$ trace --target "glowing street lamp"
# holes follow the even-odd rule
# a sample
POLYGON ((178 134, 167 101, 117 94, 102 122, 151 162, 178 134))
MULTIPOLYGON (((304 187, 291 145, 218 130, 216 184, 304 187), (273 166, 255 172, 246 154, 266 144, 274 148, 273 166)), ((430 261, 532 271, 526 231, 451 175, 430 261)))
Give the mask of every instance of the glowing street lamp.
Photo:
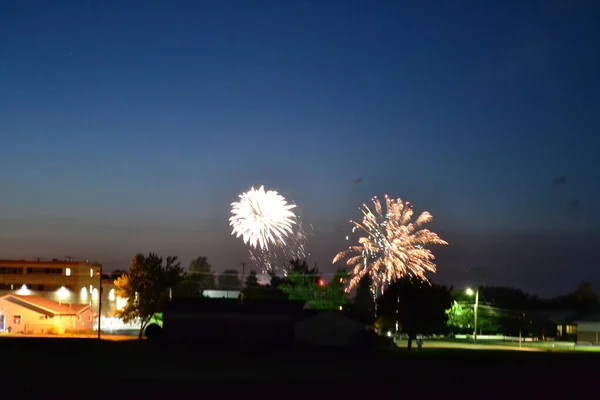
POLYGON ((24 283, 19 290, 17 292, 18 295, 30 295, 31 293, 31 292, 24 283))
POLYGON ((472 297, 474 293, 475 295, 474 312, 474 331, 473 335, 475 344, 477 341, 477 334, 478 316, 478 312, 479 292, 479 288, 478 288, 474 291, 473 289, 469 288, 467 289, 466 290, 466 294, 472 297))
POLYGON ((60 301, 66 299, 69 295, 70 294, 69 290, 63 286, 57 291, 57 295, 60 301))

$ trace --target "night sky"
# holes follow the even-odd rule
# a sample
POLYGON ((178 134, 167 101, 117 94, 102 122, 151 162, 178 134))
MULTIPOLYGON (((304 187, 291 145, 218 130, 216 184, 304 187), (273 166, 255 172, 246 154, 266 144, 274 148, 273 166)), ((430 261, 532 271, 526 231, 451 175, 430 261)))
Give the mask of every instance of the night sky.
POLYGON ((462 286, 471 282, 470 267, 485 267, 485 283, 516 286, 548 296, 569 291, 586 279, 600 289, 600 227, 600 6, 594 1, 432 1, 428 2, 325 0, 247 1, 7 1, 0 5, 0 258, 73 257, 101 261, 107 269, 126 268, 135 252, 178 254, 185 264, 194 256, 206 255, 218 272, 247 260, 244 244, 229 235, 229 206, 241 191, 263 184, 297 203, 306 222, 314 226, 310 250, 321 271, 332 271, 331 258, 345 246, 350 218, 359 218, 358 206, 375 195, 388 194, 410 200, 418 211, 429 210, 436 219, 431 226, 452 244, 436 250, 439 272, 434 281, 462 286))

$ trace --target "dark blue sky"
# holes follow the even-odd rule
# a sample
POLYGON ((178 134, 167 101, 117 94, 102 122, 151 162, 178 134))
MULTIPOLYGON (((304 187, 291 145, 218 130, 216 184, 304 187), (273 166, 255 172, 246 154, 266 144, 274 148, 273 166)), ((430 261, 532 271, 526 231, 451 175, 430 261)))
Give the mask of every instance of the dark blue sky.
POLYGON ((102 261, 109 269, 126 266, 135 251, 174 252, 186 262, 195 255, 206 255, 218 271, 247 259, 243 244, 229 236, 228 205, 252 185, 264 184, 300 204, 305 221, 313 223, 312 254, 322 270, 332 270, 329 261, 340 247, 359 204, 374 195, 398 195, 435 214, 434 227, 453 245, 439 251, 439 282, 467 284, 471 265, 486 266, 490 283, 517 285, 543 294, 567 291, 585 278, 600 286, 600 256, 593 250, 600 236, 600 26, 600 7, 591 1, 426 2, 378 1, 77 1, 4 1, 0 9, 0 256, 25 258, 74 256, 102 261), (566 184, 553 184, 552 178, 565 175, 566 184))

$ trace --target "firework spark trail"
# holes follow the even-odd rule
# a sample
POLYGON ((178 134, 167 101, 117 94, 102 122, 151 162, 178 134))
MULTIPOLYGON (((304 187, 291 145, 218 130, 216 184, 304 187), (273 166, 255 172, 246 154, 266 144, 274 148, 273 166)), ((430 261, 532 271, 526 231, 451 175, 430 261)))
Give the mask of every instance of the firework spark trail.
POLYGON ((273 273, 282 272, 285 274, 289 262, 294 259, 305 259, 307 255, 308 239, 307 235, 304 230, 303 225, 298 216, 292 233, 287 237, 286 242, 279 242, 268 249, 254 248, 249 248, 250 259, 256 266, 260 270, 264 273, 275 272, 273 273))
POLYGON ((257 191, 253 188, 239 196, 239 201, 232 204, 230 224, 233 228, 232 235, 243 238, 244 243, 255 249, 268 250, 270 245, 276 245, 280 243, 285 243, 285 239, 293 233, 293 227, 296 223, 296 215, 291 210, 297 206, 293 204, 288 204, 284 197, 272 190, 265 191, 262 185, 257 191))
POLYGON ((430 213, 424 212, 418 217, 414 223, 411 222, 414 212, 411 204, 400 199, 390 199, 386 194, 385 199, 385 211, 378 197, 373 197, 373 204, 374 212, 364 203, 361 208, 363 217, 362 222, 349 221, 354 225, 353 232, 359 231, 358 245, 351 246, 346 250, 339 253, 334 257, 333 264, 345 258, 346 263, 351 269, 351 278, 348 283, 347 290, 351 290, 367 274, 371 276, 374 286, 378 289, 378 293, 383 293, 390 282, 408 276, 415 277, 427 282, 426 272, 436 273, 435 256, 426 246, 434 244, 447 245, 446 241, 442 240, 437 234, 420 227, 434 219, 430 213))

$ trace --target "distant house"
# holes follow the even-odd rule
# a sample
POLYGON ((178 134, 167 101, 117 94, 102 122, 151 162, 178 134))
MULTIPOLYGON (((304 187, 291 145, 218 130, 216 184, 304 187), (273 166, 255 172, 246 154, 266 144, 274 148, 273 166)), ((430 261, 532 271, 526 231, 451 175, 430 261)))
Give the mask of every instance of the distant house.
POLYGON ((596 312, 578 319, 576 322, 577 326, 577 343, 583 343, 600 344, 600 312, 596 312))
POLYGON ((62 304, 45 297, 17 295, 10 294, 0 297, 0 331, 5 332, 34 334, 63 333, 67 330, 89 330, 93 329, 94 318, 95 314, 89 304, 62 304))
POLYGON ((299 345, 336 347, 355 346, 362 346, 368 326, 338 311, 324 311, 313 314, 302 320, 297 322, 294 331, 295 343, 299 345))
POLYGON ((202 295, 205 296, 203 297, 225 299, 223 298, 230 299, 238 299, 240 295, 240 291, 238 290, 203 290, 202 295))
POLYGON ((544 336, 548 338, 554 338, 558 340, 576 341, 578 330, 576 321, 587 313, 575 310, 541 310, 529 313, 528 312, 529 317, 535 320, 543 322, 545 321, 550 323, 552 327, 556 327, 556 330, 544 332, 544 336))
POLYGON ((253 347, 268 346, 272 347, 293 345, 294 325, 302 316, 304 303, 288 301, 283 302, 263 301, 248 301, 242 302, 232 299, 173 299, 169 304, 167 310, 163 315, 163 337, 168 341, 180 343, 185 342, 208 346, 219 344, 231 347, 253 347))

